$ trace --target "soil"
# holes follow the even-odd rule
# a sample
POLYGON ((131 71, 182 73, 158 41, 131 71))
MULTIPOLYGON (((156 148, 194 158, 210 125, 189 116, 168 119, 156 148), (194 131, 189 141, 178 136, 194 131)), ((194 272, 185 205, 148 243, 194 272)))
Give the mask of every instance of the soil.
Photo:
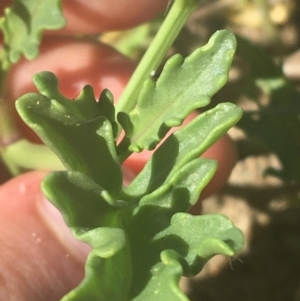
POLYGON ((300 186, 294 185, 288 185, 270 177, 264 177, 261 171, 272 163, 277 163, 275 156, 250 156, 240 161, 234 170, 228 185, 218 194, 204 201, 203 206, 203 213, 222 213, 229 217, 244 233, 246 244, 244 249, 238 257, 229 259, 218 255, 210 261, 199 275, 189 281, 185 281, 191 301, 272 301, 300 301, 300 205, 293 203, 293 198, 300 196, 300 186))

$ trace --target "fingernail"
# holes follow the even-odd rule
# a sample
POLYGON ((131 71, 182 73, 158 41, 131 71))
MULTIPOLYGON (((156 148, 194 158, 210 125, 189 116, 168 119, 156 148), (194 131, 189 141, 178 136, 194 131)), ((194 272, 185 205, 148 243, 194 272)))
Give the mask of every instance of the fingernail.
POLYGON ((78 240, 74 238, 69 228, 66 226, 62 216, 58 209, 53 206, 49 201, 43 198, 38 201, 38 209, 43 219, 52 232, 55 236, 67 250, 68 254, 74 257, 81 262, 85 262, 88 254, 91 250, 91 246, 78 240))

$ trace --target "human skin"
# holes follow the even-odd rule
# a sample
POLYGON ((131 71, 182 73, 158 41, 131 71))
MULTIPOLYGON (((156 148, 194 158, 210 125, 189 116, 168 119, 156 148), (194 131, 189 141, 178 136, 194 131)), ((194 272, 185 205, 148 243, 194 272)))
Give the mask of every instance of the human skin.
MULTIPOLYGON (((64 225, 59 215, 43 197, 39 187, 45 172, 35 171, 18 177, 3 185, 0 189, 0 295, 3 300, 21 301, 36 300, 57 301, 73 287, 79 283, 84 273, 84 264, 88 250, 87 246, 72 239, 68 230, 64 225)), ((63 4, 65 14, 69 21, 66 29, 58 33, 59 37, 55 37, 53 32, 44 38, 40 55, 36 60, 29 62, 23 60, 11 69, 8 79, 7 97, 13 101, 22 94, 35 90, 31 82, 32 74, 42 70, 50 70, 56 73, 61 83, 61 91, 70 98, 75 97, 84 84, 92 84, 95 88, 96 98, 104 87, 111 89, 117 100, 135 67, 134 63, 116 52, 108 46, 79 41, 72 37, 65 37, 64 34, 91 33, 107 30, 126 28, 150 19, 166 9, 168 0, 122 0, 122 6, 118 0, 65 0, 63 4), (94 18, 89 18, 92 9, 94 18), (128 14, 124 17, 125 8, 128 14)), ((206 195, 219 189, 226 181, 236 158, 235 149, 229 137, 225 136, 206 152, 205 157, 216 159, 219 163, 219 169, 213 181, 206 189, 206 195)), ((131 157, 126 166, 127 180, 142 167, 148 157, 131 157)), ((9 5, 12 1, 1 1, 0 8, 9 5)), ((195 213, 199 212, 199 208, 194 208, 195 213)))

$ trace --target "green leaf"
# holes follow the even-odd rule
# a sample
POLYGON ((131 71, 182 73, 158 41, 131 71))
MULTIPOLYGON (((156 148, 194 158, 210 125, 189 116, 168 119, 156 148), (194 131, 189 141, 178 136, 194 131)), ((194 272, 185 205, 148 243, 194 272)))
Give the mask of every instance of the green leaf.
MULTIPOLYGON (((130 287, 131 277, 130 273, 131 269, 130 264, 130 258, 127 258, 128 251, 124 251, 123 249, 112 256, 107 258, 102 258, 98 253, 97 249, 93 249, 88 257, 85 270, 86 275, 83 281, 74 289, 65 296, 61 301, 105 301, 109 300, 116 301, 124 301, 128 300, 128 291, 130 287)), ((119 229, 109 229, 109 231, 105 230, 95 234, 95 240, 105 240, 109 236, 108 243, 118 243, 120 240, 124 242, 124 237, 120 238, 121 233, 119 229)))
POLYGON ((174 250, 184 258, 186 264, 184 276, 191 276, 197 274, 211 257, 217 254, 221 254, 229 256, 239 253, 242 249, 244 244, 244 240, 242 232, 237 228, 233 224, 227 217, 217 214, 199 216, 195 216, 185 213, 175 213, 172 218, 170 226, 155 236, 154 240, 163 247, 162 248, 174 250), (182 240, 180 244, 178 237, 182 240))
POLYGON ((95 301, 105 301, 109 300, 120 301, 124 301, 124 297, 127 296, 130 285, 131 277, 130 273, 131 269, 131 265, 130 258, 128 258, 129 252, 126 246, 126 240, 124 230, 117 228, 108 228, 102 227, 83 232, 73 232, 74 236, 80 240, 88 243, 93 246, 93 248, 89 255, 86 263, 84 280, 74 289, 65 296, 61 301, 80 301, 84 300, 95 301))
POLYGON ((146 81, 142 90, 139 96, 138 102, 134 110, 128 115, 124 113, 120 112, 118 116, 119 121, 125 130, 126 135, 120 146, 120 153, 126 152, 127 146, 131 152, 139 152, 144 149, 154 149, 157 144, 164 136, 170 128, 181 125, 184 119, 194 110, 207 105, 214 94, 226 83, 236 44, 234 35, 228 31, 224 30, 214 34, 207 45, 197 50, 185 59, 178 55, 173 56, 166 64, 157 82, 150 80, 146 81))
POLYGON ((111 124, 113 132, 113 137, 116 138, 118 133, 118 125, 115 119, 115 114, 114 99, 112 94, 108 89, 104 89, 101 93, 100 95, 98 108, 101 113, 101 115, 106 117, 111 124))
POLYGON ((22 54, 28 59, 33 59, 38 55, 42 32, 47 29, 60 29, 65 25, 66 21, 62 15, 61 0, 14 0, 12 7, 5 9, 5 16, 0 19, 0 27, 2 28, 4 35, 4 53, 2 53, 2 61, 4 65, 4 69, 12 63, 16 63, 22 54))
POLYGON ((188 211, 199 199, 200 194, 203 189, 209 182, 213 176, 217 168, 217 162, 215 161, 202 158, 197 158, 185 165, 167 180, 163 185, 159 187, 153 192, 142 197, 139 203, 138 211, 144 206, 158 206, 164 208, 169 209, 171 213, 188 211))
POLYGON ((204 217, 199 220, 189 216, 174 214, 177 210, 185 210, 197 200, 202 189, 212 176, 216 166, 214 161, 206 159, 197 158, 176 172, 169 180, 170 184, 160 188, 155 192, 142 198, 137 209, 131 214, 124 202, 116 201, 98 185, 81 173, 64 171, 52 173, 45 178, 42 186, 44 194, 61 211, 66 222, 76 238, 93 246, 86 265, 86 276, 82 283, 63 298, 62 301, 79 301, 83 300, 96 301, 114 300, 118 301, 131 300, 142 301, 151 299, 162 300, 165 295, 173 300, 184 301, 188 300, 178 287, 179 280, 182 275, 194 274, 200 271, 207 260, 218 251, 223 254, 232 255, 239 251, 242 244, 234 235, 233 225, 222 217, 204 217), (185 246, 191 249, 186 255, 184 251, 185 246), (177 230, 180 224, 184 229, 177 230))
POLYGON ((128 258, 129 252, 126 247, 126 240, 120 213, 127 204, 122 201, 115 200, 102 188, 91 180, 86 176, 78 172, 72 172, 63 171, 52 173, 45 178, 42 184, 42 188, 45 196, 60 210, 67 225, 70 227, 73 234, 77 239, 90 244, 93 248, 89 255, 86 265, 86 277, 80 285, 63 298, 63 300, 85 300, 94 301, 108 300, 108 295, 114 300, 123 301, 124 294, 129 288, 130 276, 129 278, 131 260, 128 258))
MULTIPOLYGON (((78 98, 72 101, 62 96, 58 90, 58 84, 57 79, 52 73, 44 72, 36 75, 34 79, 36 84, 42 95, 31 93, 24 96, 17 100, 16 105, 18 112, 23 119, 42 139, 58 156, 67 169, 78 171, 88 176, 99 185, 111 193, 116 193, 121 190, 122 184, 122 173, 116 152, 112 126, 107 117, 111 119, 111 113, 109 109, 109 99, 103 105, 95 100, 93 91, 90 86, 86 86, 78 98), (107 107, 102 112, 103 107, 107 107)), ((102 94, 101 101, 105 100, 105 94, 102 94)))
POLYGON ((154 266, 151 270, 151 277, 148 282, 147 285, 139 295, 131 301, 146 301, 150 300, 161 301, 169 300, 176 301, 189 301, 185 294, 181 291, 178 284, 180 279, 182 275, 182 267, 180 263, 176 259, 177 253, 168 251, 163 251, 161 255, 163 262, 160 262, 154 266))
POLYGON ((132 286, 129 300, 139 301, 156 300, 162 300, 163 296, 172 296, 171 300, 185 301, 187 300, 178 288, 178 284, 180 276, 193 276, 200 272, 207 261, 216 254, 223 254, 228 256, 232 256, 240 252, 244 244, 243 233, 237 229, 229 219, 222 215, 213 215, 195 216, 185 213, 176 213, 171 217, 165 214, 165 209, 152 209, 148 208, 148 210, 142 210, 134 217, 132 226, 129 236, 132 258, 134 258, 132 268, 132 286))
POLYGON ((63 216, 66 224, 71 228, 78 229, 86 229, 109 226, 115 219, 119 210, 126 206, 126 203, 122 201, 117 201, 112 198, 107 191, 86 176, 79 172, 69 171, 52 172, 43 180, 42 187, 44 195, 59 209, 63 216))
POLYGON ((116 106, 117 112, 121 112, 130 113, 132 109, 136 106, 136 102, 144 83, 149 77, 152 72, 157 70, 160 64, 161 64, 170 48, 186 22, 192 13, 200 3, 204 4, 207 0, 197 0, 196 2, 193 0, 170 0, 166 9, 165 14, 167 15, 159 30, 150 45, 140 62, 125 88, 116 106))
POLYGON ((133 197, 140 197, 155 190, 163 184, 167 178, 172 176, 186 164, 199 156, 222 136, 242 117, 242 110, 233 104, 229 103, 223 103, 210 110, 200 115, 193 120, 186 126, 170 135, 165 141, 154 153, 143 169, 127 188, 126 193, 133 197))

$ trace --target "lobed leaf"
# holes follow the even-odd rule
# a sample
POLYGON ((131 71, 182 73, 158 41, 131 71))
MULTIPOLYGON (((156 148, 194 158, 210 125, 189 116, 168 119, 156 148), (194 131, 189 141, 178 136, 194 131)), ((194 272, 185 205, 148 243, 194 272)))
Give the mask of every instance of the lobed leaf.
POLYGON ((233 104, 229 103, 222 103, 214 108, 198 116, 186 126, 170 135, 158 149, 154 153, 143 169, 127 188, 126 193, 133 197, 140 197, 153 191, 159 187, 165 182, 167 178, 172 176, 186 164, 199 156, 222 136, 242 117, 242 110, 233 104))
POLYGON ((199 199, 200 194, 212 178, 217 168, 217 164, 216 161, 202 158, 197 158, 187 164, 179 170, 162 185, 152 192, 141 198, 137 210, 141 210, 142 207, 155 206, 168 209, 171 213, 188 211, 199 199))
POLYGON ((129 233, 129 237, 132 257, 136 259, 132 262, 132 285, 129 300, 139 301, 156 300, 162 300, 163 295, 172 296, 172 300, 187 300, 178 287, 180 276, 193 276, 200 272, 207 261, 216 254, 223 254, 228 256, 232 256, 240 252, 244 244, 243 233, 237 229, 229 219, 222 215, 213 215, 195 216, 185 213, 176 213, 171 217, 165 214, 165 210, 161 209, 149 209, 143 210, 136 215, 129 233))
MULTIPOLYGON (((44 72, 35 76, 35 82, 42 95, 33 93, 27 94, 18 99, 16 103, 17 110, 23 119, 58 156, 67 169, 78 171, 88 176, 95 182, 111 193, 116 193, 121 190, 122 184, 122 172, 116 152, 112 126, 108 118, 111 119, 111 115, 109 110, 102 110, 103 105, 95 100, 92 88, 86 85, 78 98, 73 101, 62 96, 58 90, 58 84, 57 79, 52 73, 44 72)), ((109 99, 104 106, 109 106, 109 99)), ((106 94, 102 94, 102 101, 106 94)))
POLYGON ((118 213, 127 204, 124 202, 114 200, 109 193, 93 181, 90 178, 79 172, 69 171, 61 171, 57 172, 54 172, 46 176, 42 184, 43 192, 47 199, 51 201, 61 212, 67 225, 71 228, 78 229, 88 229, 100 227, 107 227, 114 221, 118 213))
POLYGON ((161 256, 163 261, 155 265, 151 270, 151 277, 148 282, 147 285, 140 294, 132 299, 132 301, 146 301, 150 300, 161 301, 169 300, 176 301, 190 301, 187 297, 180 289, 178 284, 180 279, 182 275, 182 267, 176 258, 177 253, 168 251, 163 251, 161 256))
POLYGON ((127 297, 131 282, 131 263, 130 258, 128 258, 129 251, 125 244, 126 243, 124 231, 120 229, 112 228, 98 228, 85 233, 85 236, 91 236, 89 237, 77 236, 78 239, 89 242, 94 248, 90 253, 87 260, 85 270, 85 278, 79 285, 65 296, 61 301, 81 301, 85 300, 92 301, 105 301, 109 300, 120 301, 128 300, 127 297))
MULTIPOLYGON (((242 249, 244 242, 242 233, 223 215, 192 216, 185 213, 175 213, 160 206, 143 204, 138 211, 131 214, 127 211, 120 209, 118 221, 124 221, 126 229, 122 227, 123 222, 115 222, 110 228, 104 227, 83 231, 72 231, 77 238, 90 244, 94 247, 88 258, 86 266, 86 277, 79 286, 61 300, 66 301, 79 301, 83 300, 98 301, 110 300, 121 301, 132 301, 165 300, 162 298, 170 298, 175 301, 187 301, 188 299, 179 288, 179 280, 181 276, 190 276, 199 273, 207 261, 216 254, 221 254, 232 256, 242 249)), ((95 215, 91 210, 91 216, 95 215)))
POLYGON ((242 250, 244 243, 243 233, 237 228, 233 224, 227 217, 217 214, 198 216, 194 216, 187 213, 176 213, 173 216, 169 227, 155 236, 154 241, 156 241, 167 250, 167 246, 171 249, 176 251, 185 259, 186 267, 184 275, 189 276, 197 274, 211 257, 217 254, 221 254, 229 256, 236 254, 242 250), (183 241, 178 245, 178 237, 183 241))
POLYGON ((62 15, 61 0, 14 0, 12 7, 6 8, 5 11, 5 16, 0 19, 0 26, 4 34, 4 53, 2 53, 3 68, 5 69, 12 63, 16 63, 22 54, 28 59, 33 59, 38 55, 42 32, 47 29, 60 29, 65 25, 66 21, 62 15))
POLYGON ((126 135, 119 147, 119 153, 126 152, 127 147, 131 152, 139 152, 145 149, 154 149, 157 144, 164 136, 170 128, 181 125, 184 119, 194 110, 205 106, 210 102, 210 98, 226 83, 230 66, 232 61, 236 45, 235 36, 228 31, 224 30, 218 32, 213 35, 207 45, 195 51, 188 57, 184 59, 179 55, 174 56, 168 60, 157 82, 150 80, 146 81, 138 99, 135 109, 129 115, 119 112, 118 119, 125 131, 126 135))
POLYGON ((88 257, 86 264, 86 276, 80 285, 73 290, 62 299, 63 301, 72 300, 107 301, 109 296, 111 300, 118 300, 123 301, 124 295, 129 288, 130 277, 129 277, 131 261, 128 257, 129 253, 126 243, 126 236, 122 226, 122 221, 119 214, 126 205, 125 202, 115 200, 102 188, 86 176, 78 172, 72 172, 63 171, 49 174, 43 181, 42 186, 44 194, 61 212, 67 225, 70 227, 73 234, 77 239, 89 244, 93 247, 88 257))

